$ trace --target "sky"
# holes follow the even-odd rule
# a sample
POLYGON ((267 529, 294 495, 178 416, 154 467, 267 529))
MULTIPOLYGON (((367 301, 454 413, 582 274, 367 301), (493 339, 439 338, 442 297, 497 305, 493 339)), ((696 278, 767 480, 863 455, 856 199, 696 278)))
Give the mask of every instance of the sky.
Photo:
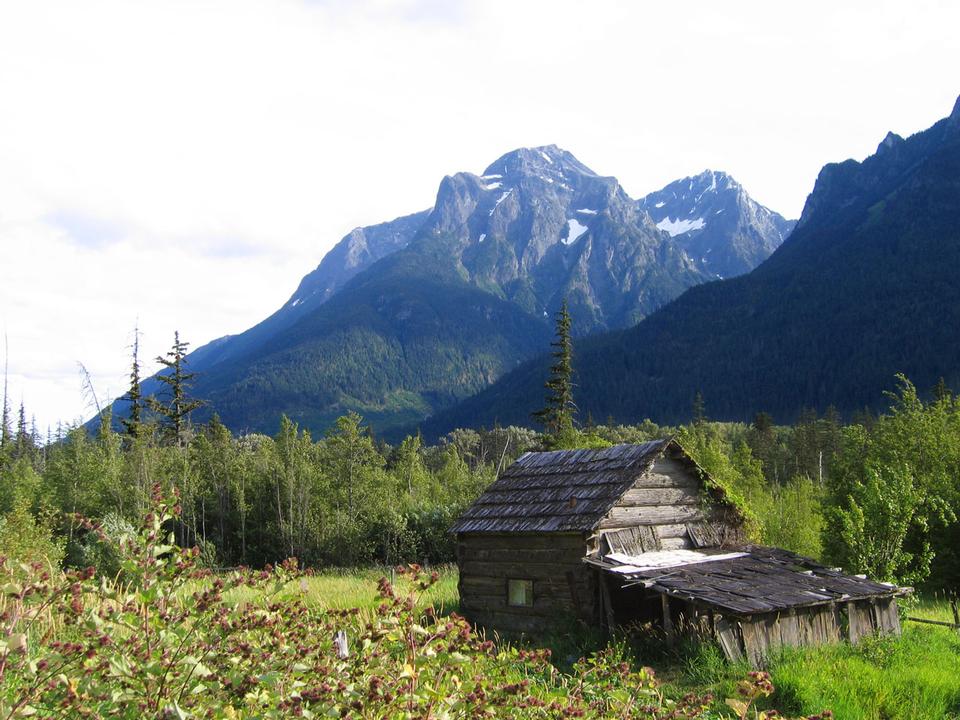
POLYGON ((497 157, 517 147, 556 143, 600 174, 614 175, 634 198, 707 168, 728 171, 761 203, 796 218, 823 164, 870 155, 889 129, 907 136, 948 115, 960 90, 960 2, 924 0, 897 2, 536 1, 370 0, 0 1, 0 327, 6 338, 10 405, 23 404, 41 431, 93 414, 89 396, 82 393, 81 362, 101 405, 125 393, 134 328, 139 327, 146 373, 158 367, 150 360, 169 349, 175 330, 194 347, 252 326, 286 302, 299 282, 350 229, 431 207, 441 177, 460 171, 480 172, 497 157))

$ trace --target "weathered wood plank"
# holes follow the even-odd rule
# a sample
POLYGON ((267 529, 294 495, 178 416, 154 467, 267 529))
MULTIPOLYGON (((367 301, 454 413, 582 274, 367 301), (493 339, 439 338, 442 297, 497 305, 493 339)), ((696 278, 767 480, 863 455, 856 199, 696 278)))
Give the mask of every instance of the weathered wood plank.
POLYGON ((875 629, 871 612, 871 606, 869 602, 847 602, 849 640, 851 644, 856 644, 865 637, 874 634, 875 629))
POLYGON ((717 639, 726 658, 733 662, 741 660, 744 656, 741 635, 737 632, 738 628, 723 616, 716 615, 714 625, 717 639))
POLYGON ((698 504, 700 500, 699 492, 694 488, 634 488, 627 491, 615 505, 619 507, 657 505, 683 505, 698 504))
POLYGON ((723 540, 724 533, 723 528, 712 522, 703 522, 686 524, 686 528, 692 544, 694 548, 716 547, 720 546, 723 540))
POLYGON ((671 645, 675 643, 676 639, 676 633, 670 599, 667 595, 661 593, 662 623, 664 632, 667 643, 671 645))
POLYGON ((505 593, 498 595, 469 595, 460 599, 460 608, 464 611, 506 611, 521 610, 546 616, 556 612, 575 612, 575 607, 570 601, 568 597, 559 597, 534 593, 534 602, 531 608, 518 608, 509 604, 505 593))
POLYGON ((665 551, 669 550, 688 549, 692 549, 692 545, 687 537, 683 536, 684 537, 677 537, 661 538, 660 543, 660 549, 665 551))
POLYGON ((703 515, 699 505, 677 505, 665 507, 652 506, 614 507, 599 523, 599 529, 628 527, 634 525, 648 525, 677 524, 703 520, 703 515))
POLYGON ((660 524, 656 526, 657 533, 661 540, 661 541, 667 538, 687 538, 687 527, 685 523, 678 523, 676 524, 660 524))
POLYGON ((658 472, 654 469, 652 469, 639 477, 634 483, 632 487, 636 489, 647 488, 675 488, 698 489, 702 486, 700 480, 691 474, 681 472, 671 473, 658 472))
POLYGON ((901 631, 899 615, 895 598, 881 598, 874 601, 872 609, 874 617, 874 626, 879 634, 888 634, 899 635, 901 631))
POLYGON ((538 633, 547 630, 552 626, 556 625, 557 620, 556 616, 519 615, 502 611, 479 611, 467 616, 472 623, 488 630, 494 630, 513 633, 538 633))
POLYGON ((508 563, 522 562, 575 564, 581 561, 585 554, 585 547, 581 546, 550 549, 544 548, 529 549, 512 547, 508 548, 488 548, 476 547, 468 544, 458 550, 458 556, 461 562, 474 560, 487 562, 508 563))
POLYGON ((791 647, 800 646, 800 633, 799 620, 796 611, 791 611, 780 615, 779 619, 780 641, 782 645, 791 647))
POLYGON ((765 645, 762 631, 758 631, 756 623, 750 620, 739 622, 742 636, 745 654, 748 661, 753 667, 761 667, 764 661, 765 653, 765 645))
POLYGON ((581 547, 585 541, 585 535, 581 533, 548 533, 536 534, 484 533, 468 534, 464 533, 458 536, 458 545, 466 544, 476 548, 496 548, 547 549, 558 549, 568 547, 581 547))
POLYGON ((588 570, 580 561, 566 563, 560 562, 525 562, 521 561, 513 562, 495 562, 475 560, 463 560, 460 564, 460 572, 466 575, 475 575, 491 577, 504 577, 538 579, 547 579, 562 575, 568 569, 580 572, 588 570))

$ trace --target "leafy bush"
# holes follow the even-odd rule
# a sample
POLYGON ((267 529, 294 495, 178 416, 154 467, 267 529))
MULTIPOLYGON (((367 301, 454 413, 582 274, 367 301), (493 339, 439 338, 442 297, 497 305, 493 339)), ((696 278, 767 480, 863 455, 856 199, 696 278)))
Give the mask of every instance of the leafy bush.
MULTIPOLYGON (((549 652, 498 647, 476 636, 463 618, 439 616, 432 607, 418 608, 417 598, 437 579, 413 565, 402 575, 405 592, 380 579, 380 602, 374 614, 316 609, 297 598, 281 597, 282 590, 303 577, 293 560, 261 572, 239 571, 220 577, 195 567, 198 550, 177 549, 167 531, 180 509, 157 487, 154 491, 154 507, 136 534, 122 536, 118 547, 123 584, 96 578, 94 568, 52 574, 39 561, 28 567, 30 578, 3 587, 5 610, 0 616, 0 717, 232 718, 331 717, 398 718, 529 718, 711 718, 711 698, 689 695, 676 701, 665 697, 650 668, 633 669, 621 651, 614 647, 579 662, 570 675, 560 673, 549 663, 549 652), (232 604, 224 595, 243 588, 258 590, 252 601, 232 604)), ((108 543, 110 538, 99 528, 89 527, 108 543)))
POLYGON ((99 532, 89 533, 85 536, 81 546, 81 556, 83 567, 93 567, 98 577, 117 578, 121 571, 122 558, 120 549, 126 538, 136 535, 136 528, 125 518, 116 513, 111 512, 104 516, 99 526, 99 532))
POLYGON ((11 511, 0 518, 0 555, 14 562, 8 564, 8 570, 0 573, 0 577, 22 574, 19 564, 28 564, 36 563, 46 568, 59 568, 63 560, 65 552, 65 540, 54 536, 50 519, 42 515, 38 519, 31 513, 25 503, 19 501, 11 511))

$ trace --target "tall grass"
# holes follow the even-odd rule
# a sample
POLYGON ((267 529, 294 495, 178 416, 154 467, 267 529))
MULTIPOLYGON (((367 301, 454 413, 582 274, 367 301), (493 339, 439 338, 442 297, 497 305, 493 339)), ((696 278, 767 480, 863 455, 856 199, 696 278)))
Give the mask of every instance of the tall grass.
POLYGON ((960 634, 947 628, 907 626, 901 638, 877 638, 855 647, 844 644, 834 646, 785 652, 773 665, 771 672, 777 691, 776 703, 788 711, 804 713, 827 707, 833 710, 837 720, 941 720, 960 717, 960 634))
MULTIPOLYGON (((358 608, 363 611, 373 611, 380 600, 377 591, 377 582, 382 576, 392 580, 395 570, 389 566, 357 569, 344 569, 340 568, 321 570, 310 576, 288 584, 281 593, 281 597, 298 597, 314 607, 326 609, 347 609, 358 608)), ((460 605, 457 586, 458 576, 456 566, 443 565, 431 568, 439 573, 439 580, 419 598, 422 605, 432 605, 441 615, 456 611, 460 605)), ((238 603, 255 601, 261 593, 246 589, 238 589, 230 592, 227 597, 230 601, 238 603)))

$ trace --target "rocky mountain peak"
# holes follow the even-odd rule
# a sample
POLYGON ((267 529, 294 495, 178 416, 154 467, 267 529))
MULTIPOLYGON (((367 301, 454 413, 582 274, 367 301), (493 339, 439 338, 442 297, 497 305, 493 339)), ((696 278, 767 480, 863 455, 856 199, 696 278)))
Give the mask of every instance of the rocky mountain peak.
POLYGON ((638 201, 638 208, 650 214, 657 227, 676 241, 699 267, 717 277, 729 277, 747 272, 772 253, 792 230, 793 223, 754 201, 734 178, 725 172, 708 169, 697 175, 680 179, 638 201))
POLYGON ((904 142, 904 138, 896 133, 889 131, 877 148, 876 153, 879 154, 898 146, 899 145, 904 142))
POLYGON ((582 163, 571 153, 552 144, 538 147, 519 148, 503 155, 486 168, 483 174, 483 178, 504 178, 517 179, 525 177, 549 177, 555 179, 566 179, 566 175, 581 176, 596 176, 594 172, 582 163))
POLYGON ((954 130, 960 130, 960 96, 958 96, 952 111, 950 115, 947 119, 947 126, 954 130))

